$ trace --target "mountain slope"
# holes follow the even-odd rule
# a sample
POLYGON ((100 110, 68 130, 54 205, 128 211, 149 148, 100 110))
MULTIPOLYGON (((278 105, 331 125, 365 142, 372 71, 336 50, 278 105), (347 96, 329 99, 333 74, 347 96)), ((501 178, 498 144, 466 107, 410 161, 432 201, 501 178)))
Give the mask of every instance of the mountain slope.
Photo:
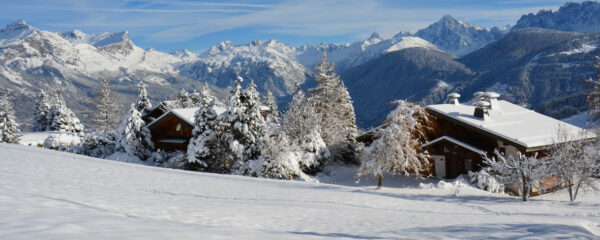
POLYGON ((15 98, 17 115, 25 125, 32 119, 33 98, 41 90, 51 91, 60 90, 65 97, 69 106, 74 109, 79 116, 85 123, 92 110, 92 98, 95 93, 94 89, 100 78, 107 78, 112 80, 115 89, 127 99, 122 102, 127 104, 135 98, 137 81, 145 81, 149 86, 150 95, 154 100, 176 95, 178 88, 199 86, 198 82, 179 76, 175 68, 177 64, 185 61, 175 56, 150 49, 144 50, 138 47, 130 40, 127 32, 111 34, 102 34, 103 38, 79 34, 81 39, 77 40, 63 34, 39 30, 28 25, 25 21, 21 20, 6 26, 0 33, 0 81, 2 90, 10 92, 11 96, 15 98), (93 38, 98 41, 89 40, 93 38))
POLYGON ((309 71, 302 65, 293 58, 295 48, 274 40, 267 41, 255 41, 249 44, 243 45, 235 45, 228 41, 212 47, 208 50, 198 56, 198 60, 182 64, 177 67, 179 73, 183 76, 200 81, 207 82, 224 88, 232 85, 237 76, 241 76, 247 80, 244 84, 248 84, 252 79, 257 86, 259 90, 264 91, 268 90, 272 92, 277 96, 284 96, 293 93, 294 89, 296 83, 302 84, 306 81, 309 71))
POLYGON ((600 32, 600 3, 593 1, 586 1, 581 3, 571 2, 566 3, 554 12, 551 10, 542 10, 535 14, 531 13, 527 15, 523 15, 518 21, 512 29, 533 28, 544 28, 564 31, 587 32, 600 32))
POLYGON ((427 103, 433 103, 445 100, 446 93, 455 88, 458 82, 473 78, 474 74, 462 64, 454 61, 451 54, 426 48, 414 47, 388 53, 340 74, 353 98, 358 124, 363 127, 378 126, 393 107, 388 103, 397 99, 406 99, 412 101, 423 101, 427 103))
POLYGON ((417 31, 414 35, 424 39, 444 50, 452 53, 458 56, 463 56, 488 44, 502 37, 504 34, 501 30, 496 27, 488 29, 475 25, 471 25, 463 20, 457 20, 449 15, 445 15, 438 21, 421 30, 417 31))
POLYGON ((585 33, 565 32, 543 29, 523 29, 511 31, 506 37, 464 57, 459 60, 472 70, 483 74, 480 80, 474 82, 465 88, 465 95, 481 89, 489 88, 501 92, 504 98, 510 101, 527 105, 545 114, 558 118, 563 118, 579 112, 586 108, 584 92, 587 87, 585 80, 593 75, 595 71, 592 67, 593 57, 600 52, 600 33, 585 33))

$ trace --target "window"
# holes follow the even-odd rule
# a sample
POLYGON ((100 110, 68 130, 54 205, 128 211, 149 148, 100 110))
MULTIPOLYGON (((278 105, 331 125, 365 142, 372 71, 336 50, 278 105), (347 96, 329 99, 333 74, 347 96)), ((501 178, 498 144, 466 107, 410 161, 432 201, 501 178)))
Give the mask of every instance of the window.
POLYGON ((178 131, 182 130, 181 129, 181 123, 178 123, 176 126, 175 130, 178 131))
POLYGON ((472 170, 472 160, 470 159, 465 159, 464 162, 464 168, 466 172, 468 172, 472 170))

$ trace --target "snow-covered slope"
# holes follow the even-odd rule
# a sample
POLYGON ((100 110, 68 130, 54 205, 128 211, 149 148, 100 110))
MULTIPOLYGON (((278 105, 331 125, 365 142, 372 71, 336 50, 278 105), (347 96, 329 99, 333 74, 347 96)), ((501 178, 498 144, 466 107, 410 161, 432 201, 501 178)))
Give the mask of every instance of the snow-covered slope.
POLYGON ((327 52, 329 60, 336 64, 336 70, 341 72, 366 62, 387 53, 408 48, 418 47, 441 51, 441 50, 432 44, 420 38, 410 36, 406 33, 398 34, 390 39, 382 39, 379 34, 373 33, 369 39, 352 43, 338 45, 334 44, 306 45, 297 49, 296 58, 300 63, 311 68, 319 62, 323 52, 327 52))
POLYGON ((452 53, 458 56, 463 56, 480 48, 500 38, 504 35, 503 31, 495 27, 491 29, 487 29, 480 26, 470 24, 463 20, 457 20, 449 15, 444 15, 439 21, 432 24, 427 27, 416 32, 415 36, 422 38, 430 42, 444 50, 452 53))
POLYGON ((281 181, 173 170, 110 161, 24 146, 0 144, 0 235, 1 239, 341 239, 443 239, 537 238, 542 239, 565 238, 593 239, 600 237, 600 213, 598 193, 584 193, 575 205, 568 202, 565 192, 535 197, 525 204, 517 197, 489 193, 470 187, 461 181, 447 182, 435 180, 427 180, 420 183, 396 177, 385 179, 386 188, 376 190, 371 185, 352 187, 300 182, 281 181))
POLYGON ((560 7, 558 11, 546 10, 542 10, 535 14, 531 13, 527 15, 523 15, 518 21, 512 29, 530 28, 532 27, 539 28, 544 28, 565 31, 588 32, 600 32, 600 3, 593 1, 586 1, 581 3, 569 2, 560 7))

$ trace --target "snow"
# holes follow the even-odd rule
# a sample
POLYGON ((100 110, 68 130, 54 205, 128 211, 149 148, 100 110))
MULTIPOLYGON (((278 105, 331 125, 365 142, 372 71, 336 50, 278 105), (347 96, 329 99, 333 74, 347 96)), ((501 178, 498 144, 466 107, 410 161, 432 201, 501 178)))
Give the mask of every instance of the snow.
POLYGON ((400 42, 397 43, 393 45, 387 49, 383 51, 383 53, 387 53, 391 52, 398 51, 409 48, 424 48, 429 49, 436 50, 441 52, 443 50, 441 50, 429 42, 421 38, 417 37, 402 37, 400 42))
POLYGON ((56 137, 56 138, 60 138, 64 140, 64 142, 75 142, 80 141, 80 134, 76 133, 72 133, 53 131, 47 131, 43 132, 18 132, 19 138, 19 144, 23 145, 34 146, 43 146, 44 142, 48 137, 52 135, 56 137))
POLYGON ((452 137, 447 136, 443 136, 428 142, 422 145, 421 148, 423 148, 432 144, 434 144, 442 140, 446 140, 456 144, 472 151, 476 153, 478 153, 482 155, 486 155, 486 152, 480 149, 469 144, 463 142, 452 137))
MULTIPOLYGON (((523 203, 516 197, 490 193, 471 187, 464 181, 417 180, 404 177, 385 177, 383 189, 376 190, 370 181, 345 181, 351 186, 262 179, 165 169, 98 159, 67 153, 16 145, 0 144, 0 238, 5 239, 340 239, 386 239, 397 238, 420 239, 446 239, 535 238, 542 239, 571 238, 592 239, 600 237, 600 192, 583 193, 580 201, 570 203, 564 191, 531 198, 531 202, 523 203)), ((346 167, 339 170, 352 175, 356 168, 346 167)), ((352 180, 345 174, 338 174, 338 178, 352 180)))
MULTIPOLYGON (((147 125, 147 126, 151 126, 170 113, 172 113, 179 117, 179 118, 188 122, 189 124, 194 125, 194 118, 195 112, 200 108, 194 107, 196 108, 177 108, 169 110, 169 111, 147 125)), ((226 107, 220 106, 214 106, 213 108, 218 115, 222 114, 226 111, 226 107)))
MULTIPOLYGON (((559 127, 562 125, 567 133, 576 136, 581 129, 572 125, 511 103, 503 100, 497 100, 502 111, 489 110, 490 114, 489 118, 485 119, 478 118, 473 116, 475 106, 461 104, 457 105, 451 104, 428 105, 428 109, 474 127, 483 130, 492 134, 517 143, 528 148, 532 148, 551 144, 554 139, 558 139, 556 135, 559 127)), ((596 137, 590 135, 587 137, 596 137)))
POLYGON ((584 112, 579 113, 563 119, 560 121, 563 121, 572 125, 582 128, 586 127, 587 124, 589 119, 589 113, 588 111, 584 111, 584 112))

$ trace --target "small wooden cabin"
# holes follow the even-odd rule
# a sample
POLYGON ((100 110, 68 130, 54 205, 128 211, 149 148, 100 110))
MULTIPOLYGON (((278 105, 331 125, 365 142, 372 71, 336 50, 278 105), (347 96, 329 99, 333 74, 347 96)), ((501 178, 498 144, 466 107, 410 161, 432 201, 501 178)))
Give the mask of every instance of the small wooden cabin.
MULTIPOLYGON (((192 131, 194 127, 194 115, 198 108, 180 108, 178 109, 171 109, 147 125, 147 126, 151 133, 151 137, 156 148, 167 151, 186 150, 190 139, 192 136, 192 131)), ((223 107, 215 107, 214 110, 219 114, 223 113, 226 109, 223 107)))
MULTIPOLYGON (((485 156, 491 157, 496 149, 505 156, 514 155, 518 152, 530 156, 538 152, 538 157, 543 157, 548 148, 557 137, 558 128, 574 136, 581 132, 580 128, 503 100, 498 100, 499 94, 491 92, 479 93, 475 96, 481 100, 473 105, 459 104, 458 99, 460 95, 453 93, 448 96, 450 103, 446 104, 428 105, 426 109, 433 119, 436 135, 431 137, 432 140, 421 146, 431 155, 435 170, 435 175, 444 178, 454 178, 469 171, 480 171, 485 156)), ((594 140, 596 135, 590 134, 582 139, 571 139, 574 140, 594 140)))

